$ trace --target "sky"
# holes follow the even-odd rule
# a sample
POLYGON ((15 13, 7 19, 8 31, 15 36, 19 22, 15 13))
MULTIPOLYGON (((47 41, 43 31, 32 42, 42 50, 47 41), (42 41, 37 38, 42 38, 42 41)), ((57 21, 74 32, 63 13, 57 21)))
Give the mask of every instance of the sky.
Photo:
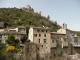
POLYGON ((35 12, 37 12, 41 11, 43 16, 47 16, 46 17, 49 15, 50 16, 50 20, 57 21, 58 24, 61 25, 64 23, 68 24, 67 25, 67 28, 72 30, 79 31, 80 31, 80 0, 0 0, 0 8, 7 7, 5 8, 12 7, 10 8, 15 7, 19 8, 26 7, 28 5, 29 5, 33 8, 35 12))

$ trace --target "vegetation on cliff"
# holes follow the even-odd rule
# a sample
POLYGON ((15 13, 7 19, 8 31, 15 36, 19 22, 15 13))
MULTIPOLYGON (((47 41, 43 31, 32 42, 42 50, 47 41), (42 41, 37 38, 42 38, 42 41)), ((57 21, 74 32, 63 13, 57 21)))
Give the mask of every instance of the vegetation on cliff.
MULTIPOLYGON (((27 8, 23 9, 24 8, 17 8, 13 7, 15 8, 0 8, 0 20, 3 20, 5 23, 5 28, 8 27, 14 27, 23 25, 24 26, 27 28, 29 28, 31 26, 43 26, 51 28, 51 31, 57 31, 60 27, 61 26, 57 24, 57 21, 52 21, 50 20, 50 16, 48 15, 47 17, 43 16, 41 16, 41 11, 40 14, 35 12, 34 13, 34 9, 29 11, 27 11, 27 8)), ((74 31, 70 31, 73 33, 78 33, 76 34, 80 35, 80 32, 74 31)))
POLYGON ((51 28, 51 31, 58 31, 56 30, 60 28, 60 26, 56 23, 58 22, 54 22, 50 20, 50 16, 48 14, 48 17, 41 16, 40 14, 33 12, 28 11, 28 12, 22 9, 16 8, 0 8, 0 18, 2 21, 3 19, 5 23, 5 27, 13 27, 22 25, 27 27, 34 26, 43 26, 51 28))

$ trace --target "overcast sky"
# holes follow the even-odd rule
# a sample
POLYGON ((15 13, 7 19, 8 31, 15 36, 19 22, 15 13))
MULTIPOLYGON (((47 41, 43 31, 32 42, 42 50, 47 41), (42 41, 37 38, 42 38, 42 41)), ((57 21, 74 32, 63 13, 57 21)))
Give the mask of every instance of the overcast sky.
POLYGON ((45 16, 50 15, 50 19, 54 21, 58 21, 56 22, 60 25, 62 25, 62 23, 66 23, 68 28, 72 30, 80 31, 80 0, 0 0, 0 8, 7 7, 15 7, 19 8, 22 7, 26 7, 26 5, 30 5, 33 9, 34 7, 35 12, 37 12, 41 11, 43 16, 45 16))

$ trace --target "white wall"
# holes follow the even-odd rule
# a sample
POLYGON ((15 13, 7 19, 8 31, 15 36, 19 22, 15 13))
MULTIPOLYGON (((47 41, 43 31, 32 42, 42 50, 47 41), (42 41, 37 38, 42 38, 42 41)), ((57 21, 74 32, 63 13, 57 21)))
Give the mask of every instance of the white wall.
POLYGON ((9 35, 2 35, 2 43, 5 43, 8 36, 9 35))
POLYGON ((15 29, 10 29, 7 31, 12 30, 16 30, 16 32, 18 32, 18 28, 13 28, 15 29))
POLYGON ((4 29, 0 29, 0 32, 4 31, 4 29))
POLYGON ((29 31, 28 39, 32 42, 33 42, 33 28, 30 28, 29 31))
POLYGON ((64 29, 60 29, 56 32, 66 34, 66 30, 64 29))

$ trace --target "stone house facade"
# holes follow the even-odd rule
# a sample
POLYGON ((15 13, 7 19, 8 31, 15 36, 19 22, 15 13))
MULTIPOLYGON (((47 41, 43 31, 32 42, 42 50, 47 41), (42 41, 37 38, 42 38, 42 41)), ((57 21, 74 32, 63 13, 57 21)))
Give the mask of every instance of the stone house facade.
POLYGON ((9 34, 14 34, 15 35, 15 39, 16 39, 20 40, 21 36, 26 34, 26 28, 22 26, 20 26, 16 28, 10 28, 4 29, 0 29, 0 39, 1 43, 6 43, 6 40, 9 34))
POLYGON ((57 32, 52 32, 51 33, 50 28, 44 27, 30 27, 29 31, 29 35, 28 39, 32 42, 36 44, 37 44, 38 48, 36 49, 38 49, 38 53, 41 58, 43 58, 47 55, 50 55, 46 57, 48 58, 49 56, 49 58, 54 55, 57 56, 61 55, 63 53, 69 55, 67 54, 71 54, 71 47, 70 40, 71 42, 70 32, 67 28, 67 26, 65 23, 63 24, 61 29, 57 30, 57 32))
POLYGON ((70 31, 67 29, 67 25, 65 23, 62 25, 62 28, 57 31, 57 32, 51 32, 51 39, 52 39, 52 41, 54 43, 54 40, 56 44, 56 47, 54 48, 54 45, 51 42, 52 45, 51 45, 51 53, 52 53, 52 56, 59 56, 63 54, 63 55, 65 54, 68 55, 71 54, 71 44, 70 44, 70 40, 72 39, 70 38, 70 31), (52 47, 53 46, 53 47, 52 47))
POLYGON ((46 57, 46 54, 48 59, 49 57, 50 59, 50 52, 51 54, 50 46, 51 38, 50 29, 45 27, 41 28, 43 27, 31 27, 29 30, 29 38, 31 41, 32 42, 36 44, 37 44, 38 48, 36 49, 38 49, 38 53, 40 57, 41 58, 42 58, 46 57))

